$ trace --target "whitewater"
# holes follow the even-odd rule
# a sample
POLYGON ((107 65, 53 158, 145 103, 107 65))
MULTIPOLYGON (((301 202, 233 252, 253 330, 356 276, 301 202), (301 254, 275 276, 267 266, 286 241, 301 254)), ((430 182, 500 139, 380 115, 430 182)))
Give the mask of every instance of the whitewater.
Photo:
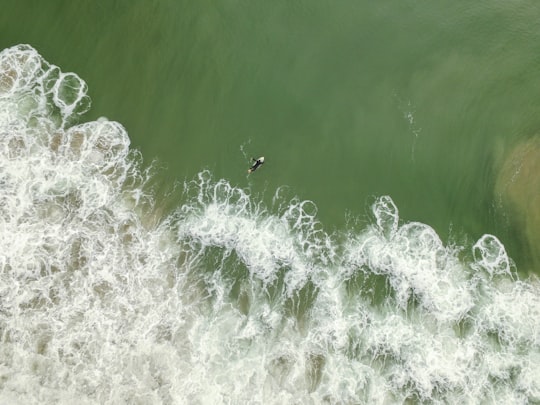
POLYGON ((469 245, 445 244, 430 225, 402 220, 390 195, 376 198, 366 219, 357 221, 344 232, 328 233, 317 219, 316 203, 295 198, 288 200, 278 190, 270 207, 248 191, 204 171, 181 186, 181 201, 172 209, 165 209, 167 196, 155 191, 153 170, 144 167, 140 153, 132 148, 124 126, 107 119, 80 123, 90 104, 85 82, 74 73, 64 73, 29 45, 19 45, 0 52, 0 404, 392 404, 396 403, 521 404, 540 402, 540 285, 536 278, 521 279, 498 237, 487 234, 469 245))

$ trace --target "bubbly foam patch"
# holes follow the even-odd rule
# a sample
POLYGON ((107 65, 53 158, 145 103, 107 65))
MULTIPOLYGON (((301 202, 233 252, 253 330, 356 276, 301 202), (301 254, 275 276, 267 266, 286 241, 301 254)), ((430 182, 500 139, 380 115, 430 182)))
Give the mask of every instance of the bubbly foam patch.
POLYGON ((151 175, 141 169, 140 156, 129 148, 129 136, 120 124, 103 119, 77 125, 77 119, 88 106, 85 83, 73 73, 64 74, 27 45, 2 50, 0 57, 0 403, 121 404, 218 403, 401 403, 405 401, 434 403, 531 403, 540 400, 540 290, 537 280, 518 280, 515 269, 499 239, 487 234, 471 246, 445 245, 429 225, 402 221, 391 197, 380 196, 371 208, 373 217, 365 227, 328 235, 317 220, 315 203, 294 199, 287 202, 277 194, 273 208, 266 207, 247 191, 203 172, 184 186, 184 197, 170 216, 162 213, 159 197, 150 192, 151 175))

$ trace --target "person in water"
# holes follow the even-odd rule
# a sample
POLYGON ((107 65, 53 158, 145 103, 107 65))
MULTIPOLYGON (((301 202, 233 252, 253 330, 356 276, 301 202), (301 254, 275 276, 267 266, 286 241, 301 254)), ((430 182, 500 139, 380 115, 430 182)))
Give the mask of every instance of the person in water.
POLYGON ((255 163, 248 169, 248 173, 252 173, 264 163, 264 157, 259 157, 258 159, 252 158, 252 159, 255 163))

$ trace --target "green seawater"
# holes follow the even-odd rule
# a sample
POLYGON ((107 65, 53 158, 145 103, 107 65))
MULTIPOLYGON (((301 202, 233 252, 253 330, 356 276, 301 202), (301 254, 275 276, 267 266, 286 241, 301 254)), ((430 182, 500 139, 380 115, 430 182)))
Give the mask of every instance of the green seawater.
POLYGON ((498 171, 508 151, 540 131, 540 4, 533 1, 450 1, 422 2, 410 0, 374 1, 265 1, 201 0, 59 1, 4 0, 0 20, 0 49, 26 42, 64 70, 75 72, 88 83, 93 105, 85 120, 106 116, 125 125, 134 147, 140 150, 147 164, 155 158, 162 167, 158 175, 164 185, 192 178, 204 168, 235 185, 249 189, 270 205, 275 191, 284 185, 288 194, 313 201, 318 209, 318 217, 327 231, 339 230, 366 214, 368 205, 379 195, 390 195, 400 210, 401 219, 430 224, 444 240, 476 240, 485 233, 497 234, 520 269, 528 267, 523 238, 494 191, 498 171), (249 157, 265 156, 266 164, 248 177, 249 157))

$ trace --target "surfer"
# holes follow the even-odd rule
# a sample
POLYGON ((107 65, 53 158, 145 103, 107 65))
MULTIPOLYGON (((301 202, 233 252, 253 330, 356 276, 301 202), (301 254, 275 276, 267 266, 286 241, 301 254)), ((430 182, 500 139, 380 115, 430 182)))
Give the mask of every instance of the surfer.
POLYGON ((252 159, 255 163, 248 169, 248 173, 252 173, 253 172, 260 166, 264 163, 264 157, 259 157, 258 159, 252 158, 252 159))

